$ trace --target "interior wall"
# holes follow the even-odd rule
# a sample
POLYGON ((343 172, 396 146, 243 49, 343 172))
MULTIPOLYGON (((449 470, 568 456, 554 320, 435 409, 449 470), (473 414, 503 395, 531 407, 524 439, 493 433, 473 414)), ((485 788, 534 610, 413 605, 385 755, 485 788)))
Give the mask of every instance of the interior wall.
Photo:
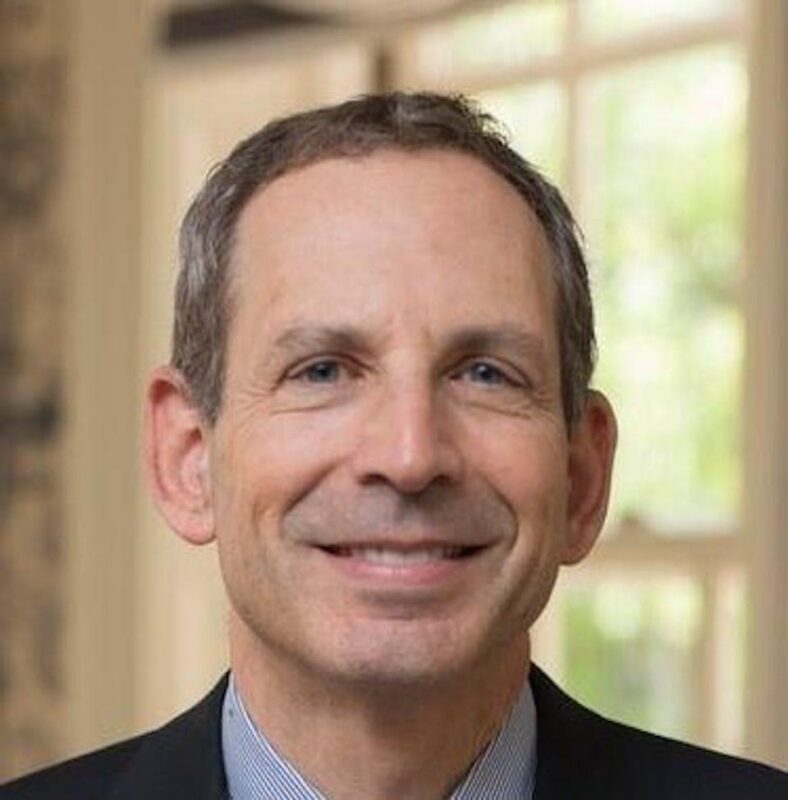
POLYGON ((141 149, 144 78, 156 32, 154 0, 67 0, 69 8, 68 134, 65 218, 70 266, 65 340, 67 379, 63 391, 67 412, 63 441, 64 522, 67 540, 64 669, 68 691, 67 722, 60 759, 116 740, 131 733, 137 692, 134 676, 139 652, 135 624, 139 496, 141 492, 140 417, 141 149))
POLYGON ((60 217, 60 198, 63 178, 66 38, 64 7, 60 0, 0 0, 0 329, 0 780, 53 759, 60 751, 64 714, 63 636, 64 558, 60 470, 63 367, 63 323, 65 255, 60 217))

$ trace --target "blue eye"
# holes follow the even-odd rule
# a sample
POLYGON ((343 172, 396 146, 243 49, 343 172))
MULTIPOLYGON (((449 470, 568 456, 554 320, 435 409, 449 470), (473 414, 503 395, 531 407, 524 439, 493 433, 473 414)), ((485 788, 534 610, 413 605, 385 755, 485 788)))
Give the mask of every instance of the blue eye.
POLYGON ((331 383, 335 382, 339 379, 341 367, 337 361, 333 360, 323 360, 312 363, 299 372, 294 377, 300 380, 311 383, 331 383))
POLYGON ((512 383, 508 377, 498 368, 486 362, 479 361, 470 365, 465 371, 469 378, 475 382, 487 385, 499 385, 512 383))

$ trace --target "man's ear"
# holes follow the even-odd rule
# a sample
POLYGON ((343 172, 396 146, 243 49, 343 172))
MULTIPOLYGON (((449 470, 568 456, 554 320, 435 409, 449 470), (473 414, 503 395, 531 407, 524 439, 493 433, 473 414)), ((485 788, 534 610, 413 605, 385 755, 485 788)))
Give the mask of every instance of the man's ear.
POLYGON ((150 377, 146 399, 145 416, 145 456, 149 483, 154 502, 170 527, 181 537, 192 544, 206 544, 213 540, 215 533, 209 474, 207 426, 191 395, 181 374, 171 367, 159 367, 150 377))
POLYGON ((564 564, 573 564, 583 559, 594 545, 602 528, 607 510, 610 491, 612 469, 617 437, 617 426, 612 408, 604 395, 595 391, 589 391, 583 413, 570 432, 569 455, 569 471, 570 491, 568 509, 569 516, 567 533, 562 560, 564 564))

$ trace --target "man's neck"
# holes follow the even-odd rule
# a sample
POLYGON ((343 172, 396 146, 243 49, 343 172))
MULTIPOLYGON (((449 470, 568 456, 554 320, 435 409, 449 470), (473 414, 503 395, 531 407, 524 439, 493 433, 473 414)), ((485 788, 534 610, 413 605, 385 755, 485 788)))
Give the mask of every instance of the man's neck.
POLYGON ((519 693, 527 673, 529 653, 527 637, 505 651, 495 664, 453 680, 421 686, 356 686, 300 671, 262 650, 249 631, 235 619, 231 637, 231 658, 236 686, 253 721, 277 751, 325 795, 335 800, 421 800, 446 798, 501 727, 519 693))

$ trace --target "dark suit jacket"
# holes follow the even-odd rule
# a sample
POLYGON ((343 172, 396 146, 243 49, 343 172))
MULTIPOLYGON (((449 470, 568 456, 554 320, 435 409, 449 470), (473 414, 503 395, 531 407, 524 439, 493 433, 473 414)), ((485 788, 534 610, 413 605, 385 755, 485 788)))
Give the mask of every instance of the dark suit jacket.
MULTIPOLYGON (((531 682, 537 710, 537 767, 535 800, 569 800, 589 798, 616 800, 788 800, 788 773, 661 738, 606 720, 572 700, 535 667, 531 670, 531 682)), ((159 730, 55 766, 0 788, 0 800, 186 800, 226 800, 220 741, 220 719, 226 676, 203 701, 159 730)), ((493 800, 518 800, 514 798, 489 798, 493 800)))

